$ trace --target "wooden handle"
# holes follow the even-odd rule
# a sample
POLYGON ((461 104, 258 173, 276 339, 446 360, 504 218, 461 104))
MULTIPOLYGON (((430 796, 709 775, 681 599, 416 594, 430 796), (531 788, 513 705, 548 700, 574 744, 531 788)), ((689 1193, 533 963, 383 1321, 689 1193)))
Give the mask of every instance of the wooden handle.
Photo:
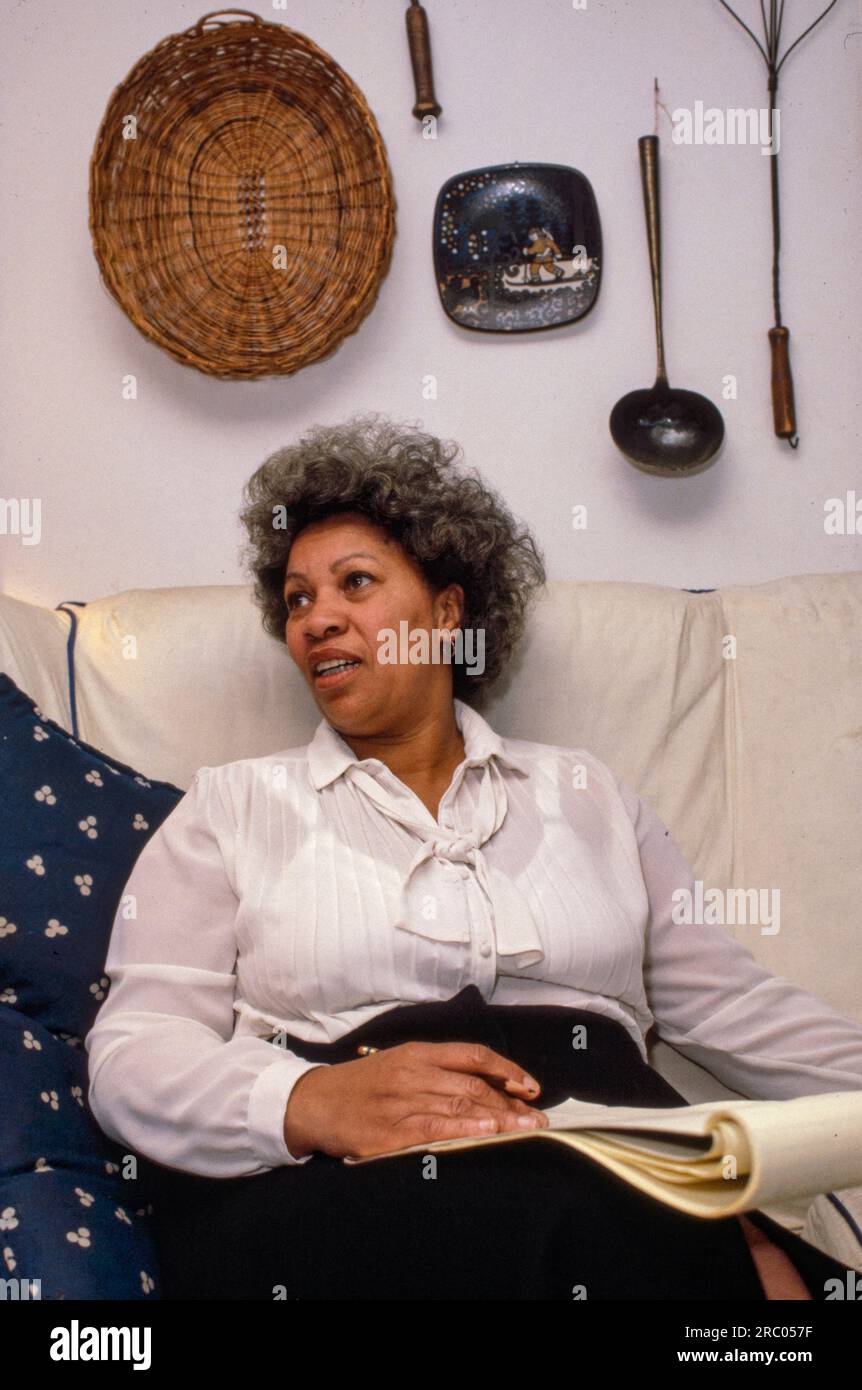
POLYGON ((410 55, 416 92, 416 102, 411 113, 421 121, 427 115, 439 116, 442 110, 434 93, 429 29, 426 11, 417 0, 413 0, 405 15, 410 55))
POLYGON ((771 328, 768 334, 771 346, 771 381, 775 435, 789 440, 794 448, 798 444, 793 385, 789 356, 789 331, 785 326, 771 328))

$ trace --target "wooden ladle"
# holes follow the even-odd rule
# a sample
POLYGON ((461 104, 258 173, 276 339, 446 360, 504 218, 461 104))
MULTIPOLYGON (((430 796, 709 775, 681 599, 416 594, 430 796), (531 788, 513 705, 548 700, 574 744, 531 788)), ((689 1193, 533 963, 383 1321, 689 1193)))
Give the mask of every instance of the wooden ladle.
POLYGON ((697 473, 709 466, 721 448, 725 433, 723 417, 712 401, 695 392, 670 387, 665 367, 662 319, 660 209, 657 135, 647 135, 639 139, 640 166, 645 209, 656 325, 657 375, 653 388, 632 391, 619 400, 611 412, 609 424, 613 440, 629 462, 643 471, 665 477, 685 476, 697 473))

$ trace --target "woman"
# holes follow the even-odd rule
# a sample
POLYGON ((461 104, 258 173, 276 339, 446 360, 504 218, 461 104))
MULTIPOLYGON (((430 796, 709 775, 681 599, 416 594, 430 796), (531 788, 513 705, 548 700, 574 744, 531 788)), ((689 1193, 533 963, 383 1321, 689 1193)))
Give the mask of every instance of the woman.
POLYGON ((824 1298, 823 1283, 846 1269, 762 1215, 703 1222, 651 1201, 600 1167, 544 1140, 440 1154, 433 1168, 421 1152, 352 1167, 340 1161, 461 1136, 547 1126, 543 1109, 569 1096, 615 1104, 682 1105, 685 1100, 648 1065, 645 1038, 650 1026, 742 1094, 775 1098, 862 1086, 862 1029, 800 989, 774 978, 720 927, 687 928, 671 921, 671 896, 692 874, 656 813, 587 751, 499 738, 476 708, 506 668, 545 570, 534 541, 476 474, 457 471, 457 447, 373 416, 310 432, 266 461, 245 488, 248 558, 266 631, 285 643, 323 716, 309 745, 197 771, 192 787, 144 848, 127 885, 137 917, 117 916, 106 966, 112 988, 88 1037, 91 1106, 106 1133, 138 1152, 154 1195, 164 1298, 824 1298))

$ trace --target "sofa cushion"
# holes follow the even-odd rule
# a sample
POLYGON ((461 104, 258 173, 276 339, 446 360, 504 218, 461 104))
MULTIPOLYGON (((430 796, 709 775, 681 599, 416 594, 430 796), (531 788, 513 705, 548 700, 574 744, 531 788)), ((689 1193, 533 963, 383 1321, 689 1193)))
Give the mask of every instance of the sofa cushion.
POLYGON ((305 681, 283 644, 265 633, 249 586, 216 585, 131 591, 93 600, 75 610, 74 681, 79 735, 115 756, 149 769, 148 775, 168 779, 186 789, 198 769, 309 742, 321 717, 305 681))
MULTIPOLYGON (((44 1299, 158 1298, 158 1271, 147 1190, 136 1174, 135 1158, 102 1133, 88 1107, 87 1054, 77 1042, 59 1040, 47 1028, 13 1008, 0 1009, 0 1068, 4 1081, 4 1100, 0 1115, 0 1275, 7 1280, 40 1280, 39 1296, 44 1299)), ((29 1284, 19 1292, 19 1298, 34 1294, 29 1284)))
POLYGON ((752 890, 781 911, 774 935, 750 920, 724 926, 765 968, 812 991, 849 1019, 862 1023, 858 941, 862 870, 860 854, 862 747, 862 572, 787 577, 759 585, 731 586, 697 596, 653 586, 606 582, 553 585, 529 627, 517 663, 501 690, 489 720, 501 734, 590 749, 658 811, 704 888, 752 890))
MULTIPOLYGON (((862 1186, 818 1195, 810 1205, 804 1225, 800 1233, 805 1240, 829 1254, 840 1262, 862 1274, 862 1186)), ((836 1290, 832 1297, 842 1297, 836 1290)), ((846 1290, 843 1297, 850 1296, 846 1290)))
POLYGON ((141 849, 183 794, 171 783, 150 781, 130 767, 73 738, 43 713, 8 675, 0 674, 0 951, 0 1006, 14 1007, 53 1030, 83 1039, 109 986, 103 969, 114 918, 126 883, 141 849))
POLYGON ((73 643, 72 619, 78 605, 71 601, 65 608, 48 609, 2 593, 0 597, 0 666, 21 689, 27 691, 47 717, 55 720, 64 728, 72 728, 69 703, 69 660, 73 643))

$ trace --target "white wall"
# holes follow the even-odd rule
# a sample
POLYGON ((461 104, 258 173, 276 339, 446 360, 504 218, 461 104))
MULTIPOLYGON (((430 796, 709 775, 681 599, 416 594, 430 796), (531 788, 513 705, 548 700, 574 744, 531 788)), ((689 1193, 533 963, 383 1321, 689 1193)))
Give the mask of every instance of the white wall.
MULTIPOLYGON (((394 173, 399 223, 392 266, 370 317, 333 357, 292 377, 252 383, 220 381, 180 365, 137 333, 101 284, 88 232, 88 162, 108 96, 142 54, 204 13, 204 0, 81 0, 76 4, 4 0, 2 283, 3 498, 40 497, 43 535, 38 546, 0 535, 0 560, 6 592, 48 605, 137 587, 240 582, 238 508, 242 483, 264 457, 316 420, 336 420, 359 408, 380 409, 456 439, 535 531, 554 579, 628 579, 692 588, 758 582, 788 574, 862 568, 859 536, 824 533, 824 502, 862 485, 859 444, 862 283, 859 101, 862 24, 861 0, 842 0, 783 67, 781 107, 784 318, 791 331, 801 447, 795 452, 772 435, 767 330, 771 326, 769 160, 755 147, 675 145, 668 118, 660 125, 668 364, 671 382, 711 395, 726 416, 725 452, 706 474, 674 481, 645 476, 623 461, 610 440, 606 419, 618 396, 655 378, 653 324, 637 153, 638 136, 653 131, 652 76, 668 108, 766 106, 764 64, 718 0, 589 0, 582 11, 563 0, 427 0, 441 117, 437 141, 423 140, 415 118, 402 0, 292 0, 286 11, 252 0, 245 6, 308 34, 358 81, 378 119, 394 173), (516 159, 568 163, 584 171, 596 190, 604 233, 605 277, 597 307, 580 325, 516 338, 481 337, 452 326, 437 301, 429 229, 436 191, 457 170, 516 159), (570 511, 586 502, 589 528, 573 534, 570 511), (137 376, 138 400, 121 399, 121 378, 137 376), (724 375, 738 377, 738 400, 721 399, 724 375), (438 377, 438 400, 423 400, 422 378, 438 377)), ((809 0, 786 0, 785 32, 793 38, 822 6, 809 0)), ((737 0, 750 23, 760 11, 754 0, 737 0)))

